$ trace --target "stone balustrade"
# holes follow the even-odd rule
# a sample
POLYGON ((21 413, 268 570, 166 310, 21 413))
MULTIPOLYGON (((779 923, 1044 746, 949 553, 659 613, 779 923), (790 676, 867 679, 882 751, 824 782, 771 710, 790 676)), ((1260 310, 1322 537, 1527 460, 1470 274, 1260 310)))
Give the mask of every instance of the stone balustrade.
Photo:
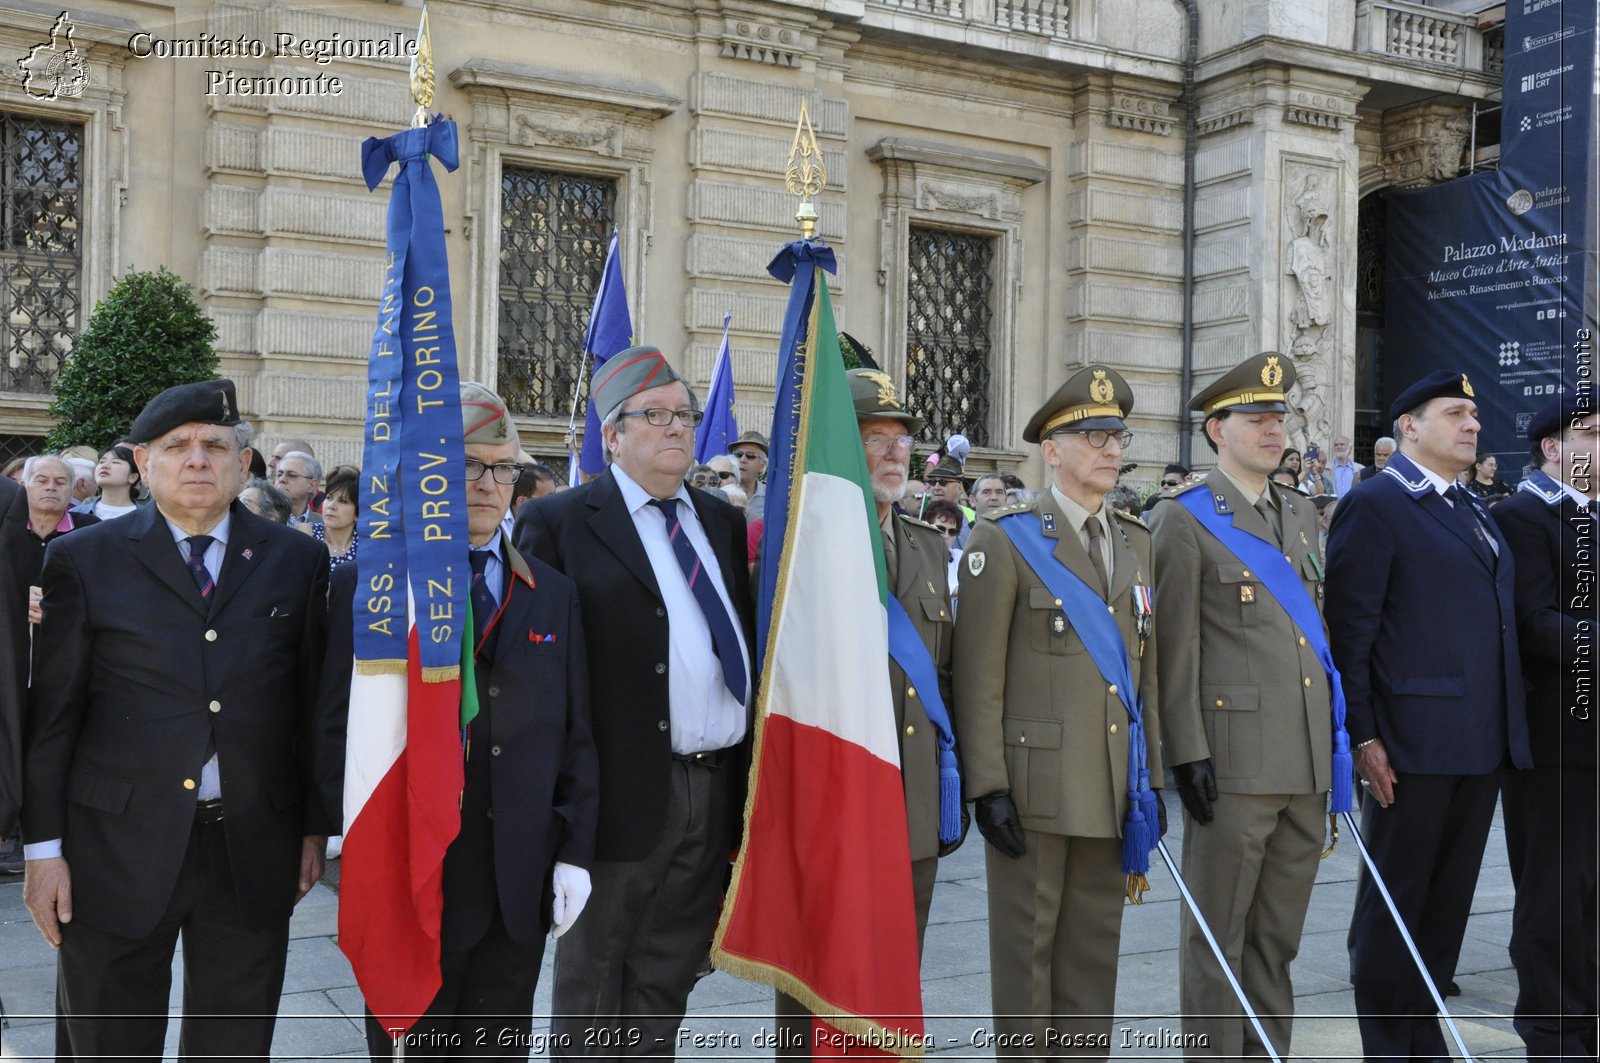
POLYGON ((1056 39, 1065 39, 1071 36, 1069 23, 1070 7, 1068 0, 869 0, 871 6, 908 12, 1012 32, 1033 34, 1056 39))
POLYGON ((1483 33, 1479 30, 1476 17, 1398 0, 1360 0, 1357 6, 1355 47, 1357 51, 1375 53, 1437 67, 1476 72, 1486 71, 1483 33))

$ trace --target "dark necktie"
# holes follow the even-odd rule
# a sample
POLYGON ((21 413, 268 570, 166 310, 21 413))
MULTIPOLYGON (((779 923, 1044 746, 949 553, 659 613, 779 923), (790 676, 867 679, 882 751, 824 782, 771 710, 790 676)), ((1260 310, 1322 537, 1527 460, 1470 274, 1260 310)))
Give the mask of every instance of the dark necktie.
POLYGON ((746 693, 746 675, 743 655, 732 620, 712 584, 712 578, 703 571, 699 557, 684 532, 677 514, 678 499, 653 499, 649 502, 662 514, 672 549, 693 595, 704 615, 711 633, 715 651, 721 662, 726 685, 736 700, 743 704, 746 693))
POLYGON ((1281 550, 1282 542, 1282 536, 1278 524, 1277 516, 1272 505, 1264 494, 1256 500, 1254 507, 1261 515, 1265 521, 1272 536, 1273 541, 1278 544, 1281 550))
POLYGON ((1084 523, 1084 530, 1088 538, 1087 553, 1099 580, 1101 596, 1109 599, 1109 583, 1108 574, 1104 559, 1103 543, 1104 533, 1100 521, 1097 517, 1092 516, 1084 523))
POLYGON ((470 592, 474 627, 474 647, 482 642, 487 625, 499 607, 486 581, 486 564, 491 551, 474 549, 469 552, 469 561, 472 575, 470 592))
POLYGON ((1461 526, 1471 536, 1479 551, 1483 555, 1492 563, 1494 559, 1494 552, 1489 545, 1482 527, 1476 516, 1469 493, 1466 488, 1458 483, 1451 486, 1451 498, 1454 503, 1454 513, 1461 526))
POLYGON ((211 544, 215 541, 213 536, 206 535, 189 536, 185 541, 188 545, 188 553, 187 566, 196 583, 203 601, 209 604, 214 588, 214 582, 204 563, 204 557, 211 544))
MULTIPOLYGON (((185 541, 188 546, 187 566, 196 583, 203 601, 209 605, 214 589, 214 583, 204 563, 204 557, 211 544, 215 541, 213 536, 206 535, 189 536, 185 541)), ((216 750, 213 730, 208 729, 207 743, 204 754, 204 762, 207 763, 215 756, 216 750)))

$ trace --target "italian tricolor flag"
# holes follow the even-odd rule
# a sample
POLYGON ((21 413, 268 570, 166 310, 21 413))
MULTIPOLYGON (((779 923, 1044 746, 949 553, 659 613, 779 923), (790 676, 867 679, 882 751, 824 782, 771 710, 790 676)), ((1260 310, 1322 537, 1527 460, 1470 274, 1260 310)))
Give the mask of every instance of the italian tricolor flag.
POLYGON ((786 490, 774 496, 769 483, 768 528, 778 531, 762 550, 778 567, 766 634, 763 681, 757 707, 755 758, 743 846, 716 939, 717 968, 783 990, 829 1022, 819 1054, 921 1055, 922 1008, 908 837, 888 667, 886 580, 880 531, 828 295, 818 271, 805 334, 812 340, 801 365, 781 379, 778 401, 796 412, 787 439, 774 438, 774 465, 788 470, 786 490))
MULTIPOLYGON (((477 712, 472 640, 464 637, 461 678, 424 683, 413 605, 408 658, 403 675, 392 669, 354 668, 350 689, 344 798, 344 838, 340 884, 339 945, 350 961, 368 1007, 385 1030, 409 1029, 441 987, 440 945, 444 854, 460 829, 460 799, 464 782, 462 734, 477 712)), ((469 605, 465 630, 473 631, 469 605)))

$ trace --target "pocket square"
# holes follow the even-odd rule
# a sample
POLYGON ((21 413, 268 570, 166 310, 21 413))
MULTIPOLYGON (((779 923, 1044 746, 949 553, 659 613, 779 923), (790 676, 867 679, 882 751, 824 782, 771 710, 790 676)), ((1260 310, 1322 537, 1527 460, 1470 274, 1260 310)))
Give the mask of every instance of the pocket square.
POLYGON ((557 637, 556 633, 542 634, 529 630, 528 637, 530 642, 541 643, 552 643, 556 642, 557 637))

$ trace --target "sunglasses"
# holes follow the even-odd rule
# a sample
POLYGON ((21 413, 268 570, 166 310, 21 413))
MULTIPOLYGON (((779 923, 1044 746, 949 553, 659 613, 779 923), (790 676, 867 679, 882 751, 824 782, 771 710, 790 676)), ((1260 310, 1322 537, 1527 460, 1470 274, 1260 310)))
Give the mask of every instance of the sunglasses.
POLYGON ((744 460, 755 460, 764 456, 760 452, 752 450, 738 450, 730 452, 733 457, 744 460))
POLYGON ((691 486, 702 487, 713 487, 718 485, 719 479, 716 477, 708 475, 697 475, 691 479, 691 486))
POLYGON ((959 536, 959 529, 948 525, 939 524, 938 527, 942 535, 953 538, 959 536))

